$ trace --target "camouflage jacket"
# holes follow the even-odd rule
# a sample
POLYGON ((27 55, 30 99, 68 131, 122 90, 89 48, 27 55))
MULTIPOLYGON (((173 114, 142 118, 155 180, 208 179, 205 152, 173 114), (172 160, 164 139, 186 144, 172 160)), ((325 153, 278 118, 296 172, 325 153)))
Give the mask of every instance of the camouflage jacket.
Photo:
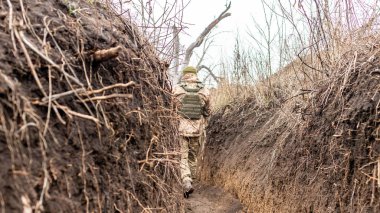
MULTIPOLYGON (((204 110, 204 114, 201 119, 197 120, 193 120, 187 119, 181 116, 180 117, 179 131, 182 136, 193 137, 199 137, 202 133, 207 124, 207 119, 206 121, 205 115, 209 115, 210 111, 210 107, 209 90, 203 87, 198 93, 201 98, 204 110)), ((173 91, 177 106, 180 107, 181 103, 180 101, 186 93, 185 89, 179 84, 174 87, 173 91)), ((182 82, 186 82, 189 85, 194 84, 194 88, 198 83, 199 81, 195 74, 187 74, 182 77, 182 82)))

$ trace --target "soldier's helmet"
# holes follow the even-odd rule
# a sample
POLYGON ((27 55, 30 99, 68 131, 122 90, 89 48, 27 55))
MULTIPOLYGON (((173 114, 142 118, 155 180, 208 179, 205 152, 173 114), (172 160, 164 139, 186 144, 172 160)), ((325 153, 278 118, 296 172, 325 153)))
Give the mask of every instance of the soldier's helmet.
POLYGON ((197 73, 197 69, 195 67, 191 66, 189 66, 185 67, 182 71, 183 75, 184 75, 188 73, 198 74, 197 73))

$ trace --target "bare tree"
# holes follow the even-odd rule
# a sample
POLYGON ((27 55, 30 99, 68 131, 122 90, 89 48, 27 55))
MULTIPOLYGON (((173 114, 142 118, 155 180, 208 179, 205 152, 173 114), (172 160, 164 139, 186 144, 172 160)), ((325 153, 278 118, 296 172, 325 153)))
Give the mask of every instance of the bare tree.
POLYGON ((109 3, 117 13, 122 16, 127 16, 131 21, 135 22, 147 39, 147 41, 154 45, 158 55, 164 60, 169 63, 175 58, 176 50, 178 48, 174 48, 176 37, 172 35, 177 35, 180 30, 185 28, 185 25, 182 20, 184 10, 190 2, 190 0, 162 0, 164 1, 152 0, 148 1, 142 0, 102 0, 109 3), (172 28, 176 25, 175 29, 172 28))
MULTIPOLYGON (((186 49, 183 56, 184 58, 181 63, 181 54, 179 37, 179 33, 185 29, 187 25, 182 21, 184 10, 190 2, 190 0, 167 0, 161 1, 155 0, 151 1, 137 0, 121 1, 123 0, 102 0, 109 3, 110 1, 113 9, 123 16, 128 16, 130 20, 136 22, 148 39, 156 48, 157 52, 163 60, 173 65, 171 68, 170 73, 173 83, 178 82, 181 76, 180 70, 188 65, 195 49, 204 43, 206 38, 219 22, 225 18, 230 16, 229 10, 231 6, 231 2, 227 4, 225 9, 221 12, 219 16, 210 23, 206 27, 193 43, 190 44, 186 49)), ((211 66, 207 66, 198 62, 197 68, 207 70, 216 82, 218 78, 212 71, 211 66)), ((210 46, 211 42, 203 51, 200 61, 201 62, 210 46)))
MULTIPOLYGON (((199 47, 204 41, 207 36, 211 31, 219 22, 225 18, 230 16, 232 14, 227 11, 229 10, 231 6, 231 1, 226 7, 224 11, 220 12, 222 13, 208 25, 197 38, 194 42, 189 45, 186 50, 185 53, 184 59, 182 63, 182 69, 188 65, 193 54, 195 48, 199 47)), ((179 82, 180 80, 181 75, 178 69, 177 68, 176 73, 176 74, 173 79, 174 79, 174 82, 179 82)), ((210 69, 205 69, 210 72, 212 70, 210 69)), ((179 54, 175 57, 179 58, 179 54)), ((204 55, 200 58, 203 59, 204 55)), ((202 66, 203 69, 206 66, 202 66)), ((217 80, 216 76, 214 75, 217 80)), ((205 54, 205 53, 206 52, 202 53, 205 54)))
POLYGON ((203 42, 205 38, 214 27, 222 20, 227 17, 231 15, 231 13, 226 12, 230 9, 231 5, 231 2, 230 2, 224 11, 214 20, 209 24, 197 38, 193 43, 189 45, 189 46, 186 50, 185 54, 185 58, 182 64, 182 66, 183 68, 187 66, 188 66, 189 62, 195 48, 200 46, 203 42))
POLYGON ((213 44, 214 42, 214 37, 218 35, 217 34, 213 35, 210 34, 204 39, 202 52, 200 56, 199 56, 195 53, 197 57, 197 63, 196 67, 198 71, 199 72, 204 69, 205 70, 208 72, 208 75, 203 79, 203 83, 204 82, 211 76, 213 80, 217 83, 219 83, 219 77, 217 77, 214 73, 213 69, 216 67, 212 65, 205 66, 207 65, 204 65, 204 60, 208 51, 213 44))

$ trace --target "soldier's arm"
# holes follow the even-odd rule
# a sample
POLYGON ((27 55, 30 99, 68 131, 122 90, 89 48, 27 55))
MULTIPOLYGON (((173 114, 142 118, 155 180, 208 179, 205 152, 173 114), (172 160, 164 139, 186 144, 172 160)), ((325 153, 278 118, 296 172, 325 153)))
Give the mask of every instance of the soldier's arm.
POLYGON ((203 102, 204 100, 204 109, 203 107, 204 114, 202 114, 206 117, 208 117, 209 116, 211 112, 210 97, 209 90, 206 88, 205 88, 201 91, 201 95, 203 102))
POLYGON ((181 96, 185 94, 185 92, 181 86, 177 85, 175 85, 173 89, 173 94, 174 100, 173 98, 175 108, 178 108, 180 106, 180 102, 181 96))

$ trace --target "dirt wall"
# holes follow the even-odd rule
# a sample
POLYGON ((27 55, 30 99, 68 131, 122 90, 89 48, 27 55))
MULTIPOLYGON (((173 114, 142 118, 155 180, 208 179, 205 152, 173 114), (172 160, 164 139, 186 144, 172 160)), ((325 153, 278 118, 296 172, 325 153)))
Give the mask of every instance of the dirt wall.
POLYGON ((167 64, 160 61, 154 49, 129 20, 124 19, 105 4, 101 4, 97 1, 33 0, 23 1, 0 1, 0 185, 0 211, 11 212, 31 211, 40 212, 137 212, 144 210, 148 212, 180 212, 182 208, 178 166, 178 145, 170 92, 171 88, 166 74, 167 64))
POLYGON ((343 57, 339 69, 329 70, 330 76, 325 80, 313 84, 308 98, 304 98, 304 104, 298 104, 291 96, 266 107, 257 103, 254 97, 242 104, 230 104, 212 116, 207 132, 208 136, 202 163, 201 180, 218 185, 236 195, 251 212, 377 212, 380 208, 379 162, 380 152, 380 119, 380 82, 378 42, 373 42, 354 52, 347 52, 343 57))

